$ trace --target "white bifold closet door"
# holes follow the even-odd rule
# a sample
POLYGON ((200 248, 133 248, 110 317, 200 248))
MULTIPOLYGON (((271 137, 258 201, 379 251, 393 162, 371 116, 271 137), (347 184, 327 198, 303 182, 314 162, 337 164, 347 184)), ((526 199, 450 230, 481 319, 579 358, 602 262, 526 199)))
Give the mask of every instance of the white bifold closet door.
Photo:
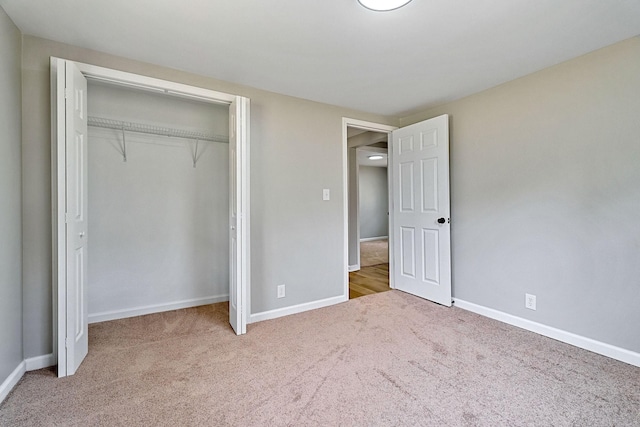
POLYGON ((242 241, 248 241, 247 215, 248 211, 248 181, 241 178, 248 165, 247 129, 242 124, 248 122, 248 100, 243 98, 232 102, 229 111, 230 124, 229 126, 230 190, 230 268, 229 309, 230 323, 237 335, 246 333, 246 316, 244 310, 249 309, 240 304, 247 299, 245 294, 248 270, 246 266, 248 261, 248 245, 238 243, 242 241))
MULTIPOLYGON (((88 96, 86 75, 103 82, 117 82, 119 87, 160 88, 166 93, 174 93, 179 98, 214 104, 229 114, 229 155, 223 157, 229 172, 228 190, 221 218, 221 240, 228 249, 223 249, 228 280, 223 280, 221 296, 229 299, 229 321, 236 334, 245 334, 249 308, 248 293, 250 276, 249 247, 249 99, 228 94, 56 58, 51 58, 52 120, 54 125, 52 178, 55 183, 52 190, 54 231, 53 263, 54 267, 54 284, 57 294, 55 310, 57 318, 55 339, 58 362, 58 376, 67 376, 75 373, 88 352, 88 326, 90 314, 87 287, 89 277, 88 260, 89 230, 93 235, 96 230, 88 227, 89 198, 88 177, 89 168, 88 125, 88 96)), ((199 155, 191 156, 187 149, 187 155, 176 161, 184 161, 193 172, 199 155)), ((132 162, 128 155, 117 162, 132 162)), ((210 189, 210 181, 200 187, 210 189)), ((201 237, 200 228, 194 233, 201 237)))
POLYGON ((88 259, 87 255, 88 243, 87 227, 88 199, 87 146, 87 80, 73 63, 66 61, 65 78, 66 146, 66 236, 66 256, 67 260, 66 277, 66 299, 67 315, 65 348, 60 350, 66 351, 66 370, 68 376, 74 374, 88 353, 88 318, 87 269, 88 259))

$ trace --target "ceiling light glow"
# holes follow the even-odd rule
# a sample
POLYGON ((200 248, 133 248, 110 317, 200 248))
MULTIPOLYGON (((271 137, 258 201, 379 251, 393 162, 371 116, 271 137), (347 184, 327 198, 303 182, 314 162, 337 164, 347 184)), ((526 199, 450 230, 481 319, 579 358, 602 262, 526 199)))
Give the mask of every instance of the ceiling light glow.
POLYGON ((367 159, 372 160, 380 160, 384 158, 382 155, 371 155, 367 157, 369 158, 367 159))
POLYGON ((368 9, 376 11, 388 11, 392 10, 397 9, 409 3, 412 0, 358 0, 361 5, 368 9))

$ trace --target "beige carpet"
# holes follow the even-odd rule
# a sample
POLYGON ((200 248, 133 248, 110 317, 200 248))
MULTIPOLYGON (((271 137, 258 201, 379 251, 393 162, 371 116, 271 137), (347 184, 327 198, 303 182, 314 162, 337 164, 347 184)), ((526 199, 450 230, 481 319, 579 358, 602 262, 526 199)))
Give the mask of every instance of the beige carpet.
POLYGON ((145 426, 255 426, 284 425, 360 426, 409 425, 436 426, 640 426, 640 369, 458 309, 439 306, 397 291, 392 291, 359 298, 336 306, 250 325, 247 336, 235 337, 227 325, 227 310, 222 304, 99 324, 90 327, 90 354, 75 376, 58 380, 49 369, 27 373, 0 408, 0 426, 104 425, 145 426))
POLYGON ((361 242, 360 245, 360 266, 363 267, 377 265, 387 263, 389 262, 388 253, 388 239, 380 240, 361 242))

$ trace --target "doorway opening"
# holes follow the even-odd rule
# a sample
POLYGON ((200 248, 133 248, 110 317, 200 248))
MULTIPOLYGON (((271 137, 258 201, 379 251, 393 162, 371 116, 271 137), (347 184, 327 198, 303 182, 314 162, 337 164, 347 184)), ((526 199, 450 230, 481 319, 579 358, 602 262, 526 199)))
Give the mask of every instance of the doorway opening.
POLYGON ((385 291, 390 289, 389 272, 389 214, 388 147, 388 137, 393 127, 343 118, 343 142, 347 164, 347 186, 345 190, 348 200, 346 233, 347 237, 347 288, 345 292, 349 299, 385 291))
POLYGON ((348 272, 360 269, 359 226, 353 226, 359 219, 357 197, 357 166, 353 149, 359 145, 353 142, 349 147, 348 129, 354 128, 387 134, 389 147, 388 153, 389 237, 389 287, 447 306, 452 305, 451 266, 450 192, 449 181, 449 118, 446 114, 397 129, 389 126, 343 118, 343 133, 345 212, 344 238, 345 242, 345 300, 349 293, 348 272))
POLYGON ((93 311, 93 322, 108 320, 228 300, 229 323, 238 335, 246 332, 249 279, 249 179, 248 160, 249 102, 247 98, 52 57, 52 167, 54 298, 54 352, 57 356, 58 376, 72 375, 87 354, 89 313, 93 311), (89 301, 87 290, 92 281, 96 295, 89 301), (87 260, 92 249, 98 254, 91 266, 87 260), (188 283, 187 289, 174 285, 180 278, 188 283), (112 293, 114 283, 124 285, 112 293), (94 233, 97 242, 89 251, 94 233), (90 278, 92 271, 100 277, 90 278), (139 300, 146 295, 152 300, 139 300))

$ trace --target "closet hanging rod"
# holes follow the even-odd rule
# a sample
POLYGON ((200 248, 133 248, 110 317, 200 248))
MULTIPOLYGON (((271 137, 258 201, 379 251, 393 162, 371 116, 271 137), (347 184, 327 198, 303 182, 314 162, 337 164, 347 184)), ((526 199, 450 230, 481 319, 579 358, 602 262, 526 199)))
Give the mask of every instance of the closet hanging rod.
POLYGON ((97 117, 88 116, 88 126, 110 129, 132 132, 189 139, 199 141, 206 141, 213 142, 228 143, 228 137, 219 135, 215 135, 192 131, 163 127, 131 122, 122 121, 97 117))

